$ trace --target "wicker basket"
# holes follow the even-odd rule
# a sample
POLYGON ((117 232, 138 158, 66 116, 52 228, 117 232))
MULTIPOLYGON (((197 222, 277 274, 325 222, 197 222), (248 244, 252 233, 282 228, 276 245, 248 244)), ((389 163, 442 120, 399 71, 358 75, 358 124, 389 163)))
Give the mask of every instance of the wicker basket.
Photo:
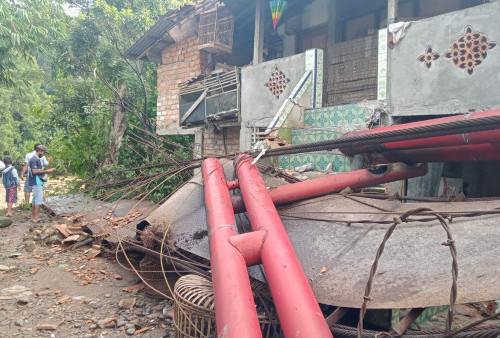
MULTIPOLYGON (((216 337, 215 310, 215 306, 212 282, 202 277, 195 275, 187 275, 180 278, 175 285, 174 292, 175 305, 174 310, 174 323, 176 327, 176 338, 195 337, 216 337)), ((260 285, 253 284, 252 288, 254 292, 258 313, 258 317, 263 337, 283 337, 282 331, 276 313, 274 306, 264 288, 260 285)))

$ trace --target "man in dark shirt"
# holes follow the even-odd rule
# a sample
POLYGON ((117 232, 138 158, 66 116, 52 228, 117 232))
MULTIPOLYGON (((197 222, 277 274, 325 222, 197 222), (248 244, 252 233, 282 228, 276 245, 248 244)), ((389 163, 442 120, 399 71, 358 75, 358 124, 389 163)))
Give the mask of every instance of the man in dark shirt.
POLYGON ((42 175, 52 173, 55 169, 53 168, 44 170, 40 159, 44 156, 48 149, 43 145, 39 145, 36 150, 36 154, 32 156, 29 162, 30 173, 29 178, 28 184, 32 187, 33 194, 33 198, 31 216, 31 221, 36 222, 42 222, 43 220, 39 217, 40 209, 43 199, 43 186, 44 182, 40 179, 42 175))

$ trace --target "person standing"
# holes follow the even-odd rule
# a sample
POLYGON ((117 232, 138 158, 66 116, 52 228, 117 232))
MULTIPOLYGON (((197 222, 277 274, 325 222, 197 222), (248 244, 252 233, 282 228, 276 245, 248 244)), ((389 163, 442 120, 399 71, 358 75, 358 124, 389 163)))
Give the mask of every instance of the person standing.
MULTIPOLYGON (((24 174, 27 172, 30 159, 36 154, 37 148, 37 147, 42 144, 38 143, 34 145, 34 151, 31 152, 25 155, 24 164, 22 171, 20 176, 21 180, 24 180, 24 174)), ((31 202, 30 201, 30 195, 32 191, 32 187, 27 183, 25 183, 24 188, 24 198, 27 203, 31 202)), ((40 160, 42 164, 42 168, 50 166, 50 163, 51 159, 49 156, 48 160, 44 155, 40 160)))
POLYGON ((45 156, 47 149, 44 145, 38 145, 35 155, 36 156, 32 156, 29 162, 29 184, 31 187, 33 194, 32 208, 31 215, 31 221, 36 222, 43 222, 44 220, 40 218, 40 208, 43 201, 43 185, 44 183, 41 176, 52 173, 55 169, 53 168, 44 170, 42 165, 41 158, 45 156))
POLYGON ((13 216, 12 208, 14 203, 17 203, 17 190, 20 190, 21 184, 16 168, 13 165, 13 160, 9 157, 5 157, 3 162, 6 167, 2 172, 2 182, 5 188, 6 192, 6 202, 8 206, 6 216, 9 217, 13 216))

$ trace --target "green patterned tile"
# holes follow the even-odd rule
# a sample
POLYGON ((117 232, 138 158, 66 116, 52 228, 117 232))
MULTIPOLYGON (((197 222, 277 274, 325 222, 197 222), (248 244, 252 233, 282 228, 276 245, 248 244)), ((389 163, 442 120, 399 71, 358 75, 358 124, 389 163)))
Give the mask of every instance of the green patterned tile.
POLYGON ((285 169, 289 169, 290 167, 290 157, 288 156, 280 156, 279 155, 278 160, 279 167, 285 169))
POLYGON ((350 124, 358 124, 363 123, 366 117, 366 108, 355 104, 349 104, 351 105, 346 105, 316 109, 310 109, 305 111, 305 122, 306 126, 317 127, 321 127, 336 126, 350 124))
POLYGON ((320 171, 326 169, 331 162, 332 165, 331 170, 335 172, 345 172, 350 171, 350 162, 348 158, 344 156, 334 154, 330 152, 315 152, 317 153, 301 154, 280 156, 278 160, 281 168, 286 169, 293 169, 297 167, 312 163, 314 170, 320 171))

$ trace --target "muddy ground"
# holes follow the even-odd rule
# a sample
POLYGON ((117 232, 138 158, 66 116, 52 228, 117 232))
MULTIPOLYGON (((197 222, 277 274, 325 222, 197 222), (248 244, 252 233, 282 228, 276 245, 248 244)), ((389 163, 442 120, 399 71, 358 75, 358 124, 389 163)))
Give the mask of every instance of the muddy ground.
MULTIPOLYGON (((124 292, 123 288, 139 285, 139 280, 133 272, 120 266, 113 257, 92 257, 94 253, 90 247, 82 247, 72 251, 69 245, 63 245, 55 241, 34 241, 38 231, 43 231, 44 224, 34 224, 29 221, 29 211, 23 211, 16 207, 12 226, 0 229, 0 337, 124 337, 134 335, 140 337, 173 337, 172 309, 173 305, 171 301, 148 298, 143 290, 124 292)), ((4 215, 6 210, 0 210, 0 215, 4 215)), ((135 288, 142 288, 142 284, 135 288)))

